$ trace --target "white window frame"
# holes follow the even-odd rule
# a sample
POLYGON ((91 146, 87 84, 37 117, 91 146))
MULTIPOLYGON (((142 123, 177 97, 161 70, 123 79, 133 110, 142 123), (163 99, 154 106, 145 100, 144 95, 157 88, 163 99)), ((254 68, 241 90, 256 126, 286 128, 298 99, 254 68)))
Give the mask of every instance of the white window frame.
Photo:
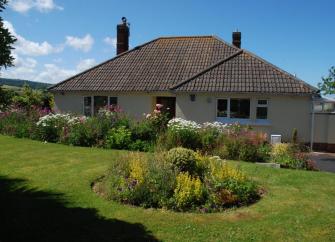
POLYGON ((238 122, 238 123, 243 125, 243 124, 247 125, 252 123, 251 116, 251 106, 252 99, 249 97, 239 97, 233 98, 227 97, 224 97, 220 98, 216 98, 216 120, 223 123, 232 124, 238 122), (230 118, 230 105, 231 99, 249 99, 249 118, 230 118), (218 100, 227 100, 227 117, 219 117, 217 116, 218 110, 218 100))
MULTIPOLYGON (((83 102, 82 109, 82 114, 85 115, 85 98, 87 97, 91 97, 91 115, 89 116, 93 116, 94 114, 94 97, 96 96, 92 95, 94 96, 90 95, 86 95, 82 97, 83 102)), ((117 102, 119 102, 119 97, 117 96, 107 96, 108 100, 108 106, 110 106, 110 97, 115 97, 117 98, 117 102)))
POLYGON ((91 108, 90 106, 91 110, 91 115, 89 116, 93 116, 93 113, 94 109, 93 111, 94 103, 94 96, 86 95, 85 96, 84 95, 82 99, 83 101, 82 110, 82 114, 85 115, 85 98, 87 97, 91 97, 91 108))
POLYGON ((268 120, 269 108, 269 100, 267 99, 257 99, 256 102, 257 100, 256 107, 256 114, 255 112, 256 116, 256 120, 268 120), (259 107, 266 107, 267 109, 267 118, 265 119, 258 119, 257 116, 257 108, 259 107), (259 104, 258 101, 263 101, 263 100, 267 102, 266 104, 259 104))

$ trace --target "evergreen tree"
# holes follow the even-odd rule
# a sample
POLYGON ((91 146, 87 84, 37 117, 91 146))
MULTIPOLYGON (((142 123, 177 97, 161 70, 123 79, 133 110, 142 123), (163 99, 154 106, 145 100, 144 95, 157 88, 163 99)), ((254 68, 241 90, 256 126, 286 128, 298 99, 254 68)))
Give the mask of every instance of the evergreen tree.
MULTIPOLYGON (((3 19, 0 15, 0 71, 2 67, 8 68, 7 67, 13 66, 14 57, 11 55, 11 51, 14 49, 13 46, 14 42, 15 44, 16 39, 9 31, 4 25, 3 20, 3 19)), ((0 0, 0 12, 2 12, 5 8, 6 3, 7 5, 8 0, 0 0)))

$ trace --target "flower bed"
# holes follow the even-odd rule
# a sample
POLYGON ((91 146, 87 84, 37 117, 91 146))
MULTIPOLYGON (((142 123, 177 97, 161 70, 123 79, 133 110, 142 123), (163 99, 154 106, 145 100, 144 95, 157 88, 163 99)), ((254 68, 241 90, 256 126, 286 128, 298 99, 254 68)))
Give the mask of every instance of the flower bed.
POLYGON ((218 157, 209 157, 203 156, 189 149, 178 147, 163 153, 157 153, 152 158, 138 153, 130 153, 114 163, 102 180, 95 185, 94 190, 108 199, 128 204, 145 207, 162 208, 178 211, 189 211, 210 212, 221 211, 230 207, 241 206, 249 204, 258 200, 261 194, 258 185, 244 174, 241 170, 237 169, 218 157))
POLYGON ((27 109, 15 108, 0 114, 0 133, 20 137, 36 139, 46 142, 52 142, 78 146, 99 147, 111 149, 123 149, 137 151, 165 151, 177 147, 189 148, 204 155, 218 156, 224 159, 239 160, 254 162, 277 162, 283 167, 297 169, 315 169, 315 164, 306 158, 297 144, 285 144, 273 146, 268 144, 266 134, 261 132, 257 132, 238 124, 228 125, 217 122, 200 124, 195 122, 176 118, 169 121, 166 115, 161 113, 162 105, 157 105, 153 113, 140 120, 130 119, 118 106, 112 106, 101 109, 95 117, 86 117, 68 114, 55 114, 47 110, 35 108, 27 109))

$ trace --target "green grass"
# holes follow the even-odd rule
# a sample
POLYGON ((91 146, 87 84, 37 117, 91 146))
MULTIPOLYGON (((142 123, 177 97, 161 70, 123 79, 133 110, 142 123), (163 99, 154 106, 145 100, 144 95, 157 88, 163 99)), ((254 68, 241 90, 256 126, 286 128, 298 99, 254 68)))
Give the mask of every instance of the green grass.
POLYGON ((106 201, 91 191, 91 183, 105 171, 113 160, 124 152, 119 151, 74 147, 55 144, 46 144, 34 141, 0 136, 0 241, 153 241, 157 240, 170 241, 335 241, 335 174, 320 172, 314 172, 267 168, 248 163, 236 162, 247 173, 259 182, 267 191, 266 195, 258 202, 250 206, 213 214, 179 213, 161 210, 137 208, 106 201))

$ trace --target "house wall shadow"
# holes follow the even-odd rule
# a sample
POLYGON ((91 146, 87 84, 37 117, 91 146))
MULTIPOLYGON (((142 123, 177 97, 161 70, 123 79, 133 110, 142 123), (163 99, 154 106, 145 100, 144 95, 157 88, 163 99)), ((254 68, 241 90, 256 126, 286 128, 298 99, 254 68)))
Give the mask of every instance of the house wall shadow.
POLYGON ((0 176, 0 242, 11 242, 30 241, 34 242, 43 241, 63 241, 98 241, 158 241, 143 225, 138 223, 134 224, 115 219, 106 219, 98 215, 96 209, 76 208, 67 208, 63 195, 44 191, 40 191, 29 189, 25 186, 25 180, 15 179, 10 179, 6 177, 0 176))

